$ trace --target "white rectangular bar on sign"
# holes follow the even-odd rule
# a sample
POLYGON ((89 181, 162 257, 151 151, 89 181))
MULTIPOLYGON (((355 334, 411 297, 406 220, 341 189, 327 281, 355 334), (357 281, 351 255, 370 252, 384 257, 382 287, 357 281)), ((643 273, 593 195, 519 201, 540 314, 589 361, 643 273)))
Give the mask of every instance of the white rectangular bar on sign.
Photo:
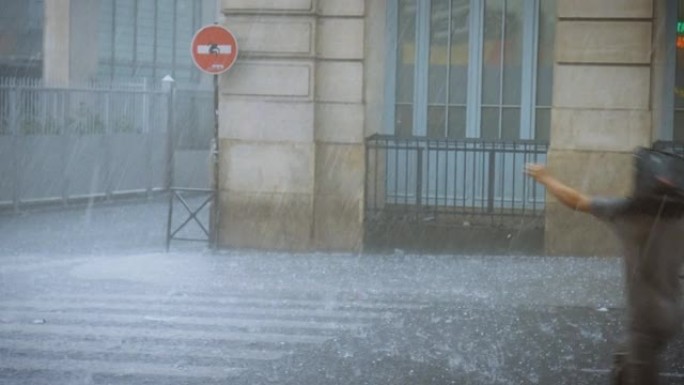
POLYGON ((226 55, 232 54, 232 45, 198 45, 196 49, 197 49, 197 54, 228 54, 226 55))

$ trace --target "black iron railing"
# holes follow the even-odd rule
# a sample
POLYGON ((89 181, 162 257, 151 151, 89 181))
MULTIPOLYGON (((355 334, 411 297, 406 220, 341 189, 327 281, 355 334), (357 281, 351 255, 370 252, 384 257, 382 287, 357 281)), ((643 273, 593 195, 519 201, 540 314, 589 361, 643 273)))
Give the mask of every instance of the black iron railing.
POLYGON ((653 144, 653 148, 659 150, 666 151, 674 153, 678 155, 684 156, 684 142, 670 141, 657 141, 653 144))
POLYGON ((544 211, 545 190, 524 176, 523 171, 525 163, 545 163, 548 143, 530 140, 498 141, 475 139, 431 139, 419 137, 402 138, 388 135, 374 135, 366 139, 366 175, 365 188, 366 218, 372 220, 388 214, 399 214, 408 218, 423 220, 435 219, 439 216, 454 215, 511 217, 516 216, 540 216, 544 211))

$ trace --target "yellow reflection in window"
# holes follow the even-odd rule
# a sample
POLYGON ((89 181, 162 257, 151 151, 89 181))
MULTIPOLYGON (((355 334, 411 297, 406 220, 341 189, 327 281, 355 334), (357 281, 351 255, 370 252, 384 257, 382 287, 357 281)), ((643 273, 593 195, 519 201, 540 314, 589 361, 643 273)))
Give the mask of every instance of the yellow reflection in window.
MULTIPOLYGON (((462 65, 467 65, 469 56, 469 45, 466 43, 452 45, 449 51, 445 45, 432 45, 430 56, 430 65, 440 65, 445 66, 450 63, 453 66, 462 65), (450 62, 448 60, 450 55, 450 62)), ((484 43, 484 62, 499 65, 501 50, 501 42, 497 40, 489 40, 484 43)), ((411 65, 415 62, 415 43, 402 43, 401 58, 402 64, 411 65)), ((512 59, 507 55, 506 59, 512 59)))

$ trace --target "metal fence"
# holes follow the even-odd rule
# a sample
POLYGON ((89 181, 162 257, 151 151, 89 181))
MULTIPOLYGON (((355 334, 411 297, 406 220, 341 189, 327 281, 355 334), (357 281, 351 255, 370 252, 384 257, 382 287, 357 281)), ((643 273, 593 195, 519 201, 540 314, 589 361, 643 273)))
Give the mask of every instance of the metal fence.
POLYGON ((423 221, 438 220, 447 216, 460 216, 497 218, 530 216, 535 217, 543 214, 545 197, 545 190, 524 176, 522 171, 525 163, 545 163, 548 143, 528 140, 510 141, 492 141, 476 139, 453 140, 449 139, 405 138, 382 135, 374 135, 366 139, 366 221, 381 220, 398 217, 423 221))
POLYGON ((177 149, 182 150, 206 150, 214 136, 215 117, 214 98, 214 92, 211 90, 195 90, 179 88, 175 91, 174 106, 174 142, 177 149))
POLYGON ((684 143, 680 142, 672 141, 655 141, 652 146, 654 149, 671 152, 680 156, 684 156, 684 143))
MULTIPOLYGON (((53 87, 32 79, 0 79, 0 205, 18 208, 20 204, 39 201, 66 201, 87 197, 103 197, 134 192, 148 193, 166 188, 168 179, 169 103, 173 102, 169 93, 147 82, 127 84, 90 84, 65 87, 53 87)), ((209 143, 212 136, 213 108, 211 92, 178 90, 174 105, 176 150, 197 149, 199 153, 177 154, 177 158, 185 160, 176 174, 196 175, 198 171, 208 174, 209 143), (194 131, 202 133, 189 135, 184 133, 194 131)), ((175 180, 183 180, 182 176, 176 176, 175 180)))

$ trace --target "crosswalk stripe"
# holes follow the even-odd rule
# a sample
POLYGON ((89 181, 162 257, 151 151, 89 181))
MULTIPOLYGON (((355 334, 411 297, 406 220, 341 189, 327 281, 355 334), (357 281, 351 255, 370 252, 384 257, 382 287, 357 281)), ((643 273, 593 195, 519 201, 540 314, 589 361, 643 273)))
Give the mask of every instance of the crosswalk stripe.
POLYGON ((69 266, 90 261, 92 259, 86 258, 70 258, 72 259, 50 260, 41 260, 37 259, 35 260, 11 261, 3 261, 3 265, 0 268, 0 274, 23 272, 28 272, 41 269, 59 267, 69 266))
POLYGON ((207 316, 246 315, 276 317, 281 318, 305 317, 310 318, 359 319, 378 319, 384 317, 383 313, 350 310, 308 309, 290 308, 263 308, 241 307, 227 307, 223 309, 216 306, 206 306, 190 304, 180 306, 162 303, 134 304, 109 303, 105 301, 94 301, 88 300, 72 301, 39 300, 12 300, 8 301, 0 301, 0 318, 4 310, 28 310, 32 309, 55 310, 102 311, 106 312, 119 311, 127 311, 147 313, 164 312, 171 312, 175 314, 201 314, 207 316))
POLYGON ((346 320, 318 322, 308 321, 269 319, 253 319, 218 317, 201 317, 172 315, 168 316, 117 314, 89 313, 77 312, 58 312, 43 310, 32 310, 24 311, 13 309, 3 309, 0 314, 0 318, 6 322, 11 321, 19 322, 23 321, 28 322, 39 319, 44 319, 48 322, 73 323, 108 323, 162 325, 178 327, 205 326, 244 328, 249 330, 268 329, 302 329, 310 331, 332 331, 355 330, 362 328, 366 324, 355 322, 350 322, 346 320))
POLYGON ((113 376, 150 376, 172 378, 186 377, 225 380, 258 361, 272 361, 293 353, 300 346, 316 346, 333 339, 341 332, 355 331, 367 327, 373 322, 391 317, 404 310, 423 308, 419 303, 396 303, 367 300, 350 300, 270 297, 268 293, 254 293, 239 297, 200 293, 163 294, 71 293, 47 293, 38 297, 23 299, 0 299, 0 370, 22 371, 35 374, 45 370, 113 376))
POLYGON ((132 343, 113 340, 99 340, 95 341, 79 340, 52 339, 26 340, 26 335, 15 335, 10 338, 3 337, 0 341, 0 350, 4 350, 11 355, 22 354, 29 356, 33 356, 40 352, 59 354, 66 357, 70 354, 83 353, 90 355, 120 354, 140 356, 151 356, 169 359, 178 358, 198 360, 252 360, 257 361, 278 359, 286 354, 288 350, 265 349, 249 349, 242 347, 222 348, 188 344, 166 344, 132 343), (183 348, 181 357, 176 354, 179 347, 183 348))
POLYGON ((60 359, 58 360, 27 358, 4 357, 0 362, 0 368, 16 370, 47 370, 67 372, 81 371, 91 373, 97 373, 121 375, 145 375, 171 377, 210 378, 229 378, 238 374, 245 369, 218 366, 214 367, 189 366, 185 367, 176 367, 172 364, 153 364, 137 362, 114 362, 87 360, 60 359))
POLYGON ((425 308, 425 303, 390 302, 373 300, 363 300, 355 301, 330 299, 332 300, 321 299, 317 300, 281 298, 276 299, 256 296, 243 297, 203 294, 175 295, 164 296, 144 295, 84 294, 49 294, 39 299, 46 300, 84 300, 106 302, 166 303, 173 304, 183 303, 213 305, 227 305, 236 306, 240 305, 251 306, 292 307, 324 308, 329 310, 338 309, 356 309, 384 311, 401 310, 417 310, 425 308))
POLYGON ((206 340, 261 343, 272 344, 321 344, 332 337, 301 334, 259 333, 236 332, 193 330, 187 330, 168 328, 139 328, 83 325, 79 326, 40 324, 28 324, 7 322, 0 324, 0 332, 13 333, 30 333, 46 335, 77 336, 99 336, 125 338, 133 337, 142 338, 157 338, 173 340, 206 340))
MULTIPOLYGON (((606 374, 611 373, 611 369, 595 368, 583 368, 579 369, 580 372, 589 373, 606 374)), ((661 372, 660 371, 659 376, 659 377, 668 378, 677 378, 684 379, 684 373, 661 372)))

